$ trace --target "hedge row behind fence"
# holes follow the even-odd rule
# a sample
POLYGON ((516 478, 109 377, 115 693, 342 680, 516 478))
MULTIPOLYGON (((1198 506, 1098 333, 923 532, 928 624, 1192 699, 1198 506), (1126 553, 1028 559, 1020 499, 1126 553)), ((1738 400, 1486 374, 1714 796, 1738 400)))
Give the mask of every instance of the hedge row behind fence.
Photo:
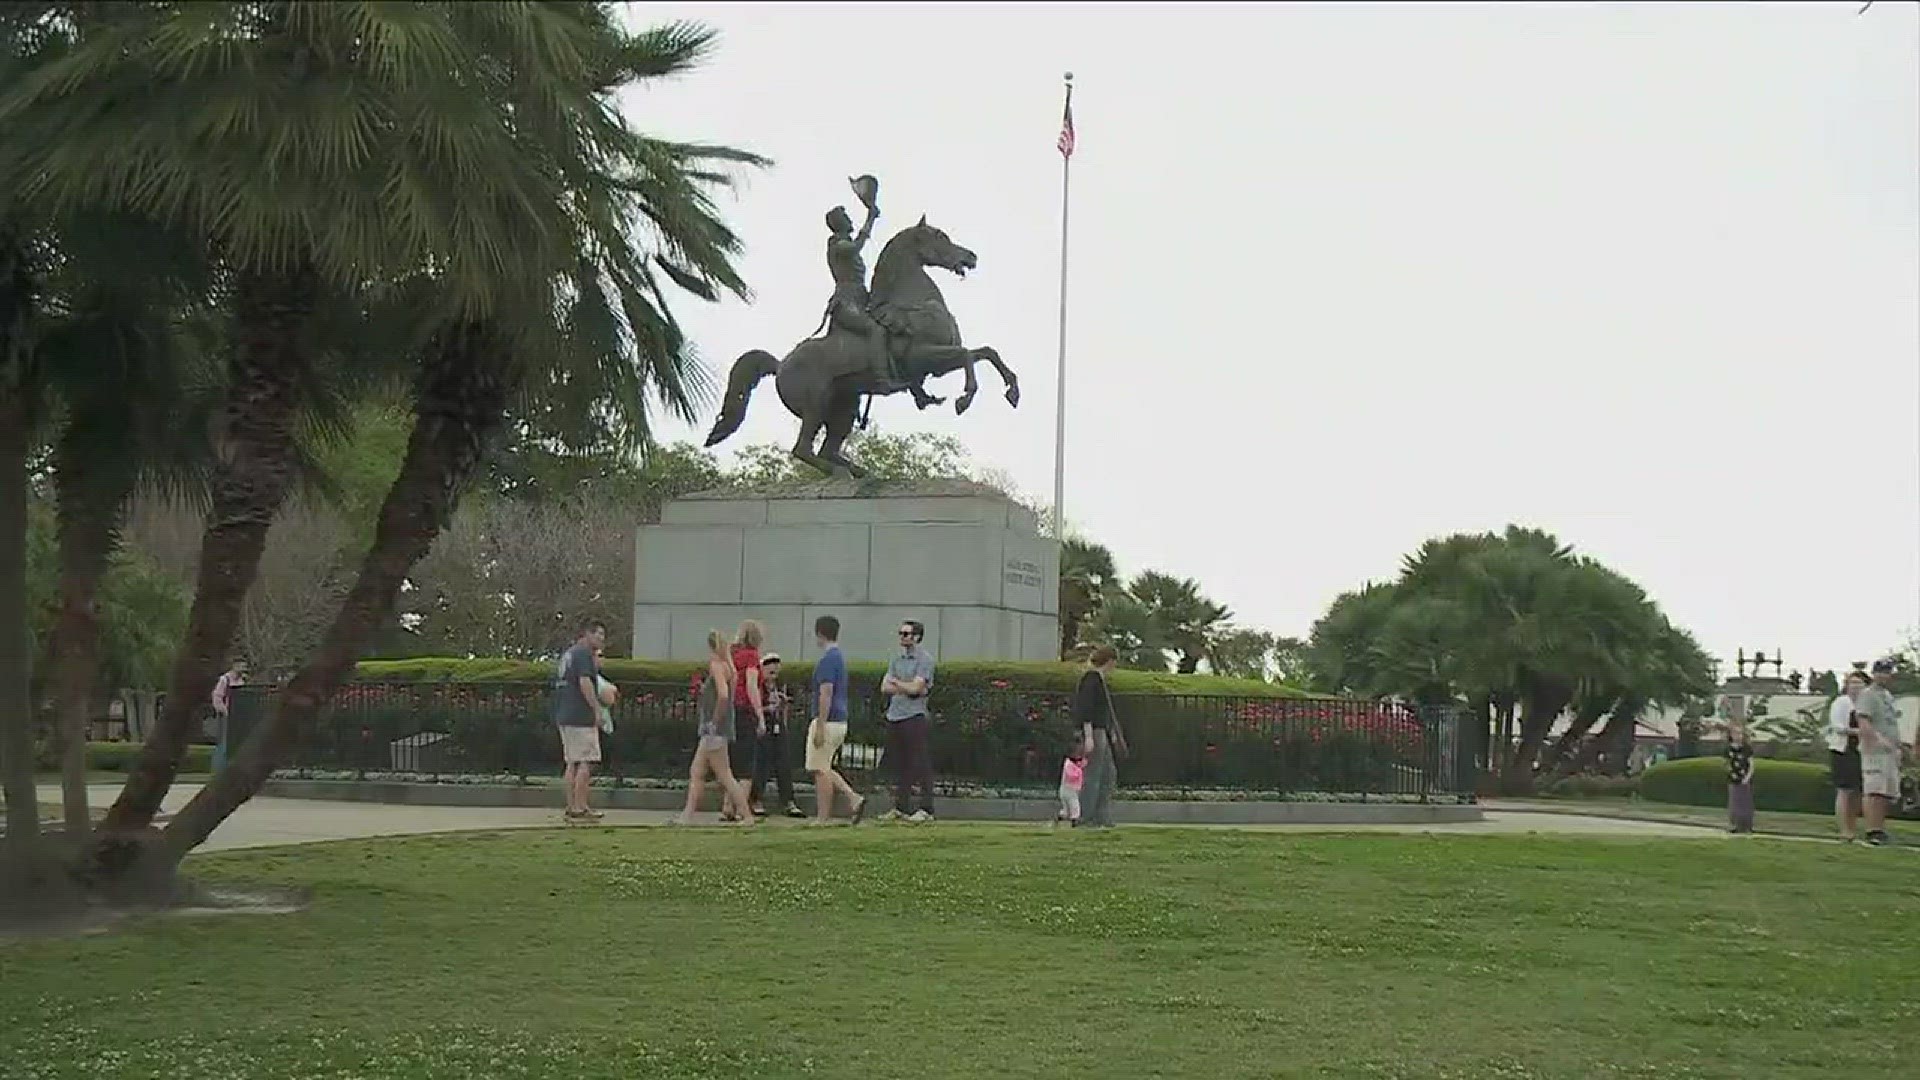
MULTIPOLYGON (((546 683, 554 674, 556 662, 501 659, 424 658, 366 661, 356 665, 356 680, 367 683, 451 682, 456 683, 546 683)), ((1072 690, 1086 669, 1084 665, 1059 662, 951 661, 938 664, 935 681, 943 689, 990 689, 1064 693, 1072 690)), ((1109 683, 1116 694, 1226 695, 1253 698, 1305 696, 1297 688, 1257 680, 1119 669, 1114 672, 1109 683)), ((615 683, 684 685, 706 668, 704 662, 605 658, 604 675, 615 683)), ((849 658, 849 674, 855 685, 877 688, 886 670, 886 661, 849 658)), ((783 657, 782 680, 796 686, 806 686, 813 663, 788 654, 783 657)))
MULTIPOLYGON (((1467 756, 1457 753, 1458 726, 1452 709, 1424 710, 1363 701, 1120 693, 1113 698, 1132 750, 1121 768, 1123 786, 1446 797, 1466 796, 1474 789, 1467 756)), ((557 737, 549 720, 552 689, 547 683, 357 683, 344 688, 314 728, 300 736, 285 765, 298 770, 524 777, 556 774, 561 767, 557 737)), ((936 778, 948 792, 984 787, 1050 791, 1058 784, 1063 757, 1078 737, 1069 715, 1069 694, 954 688, 943 680, 932 701, 932 745, 936 778)), ((695 738, 697 708, 689 682, 623 684, 612 736, 603 738, 602 772, 622 777, 684 777, 695 738)), ((865 775, 882 768, 884 699, 876 693, 854 694, 842 771, 865 775)), ((272 688, 249 687, 236 693, 230 740, 241 740, 270 704, 272 688)), ((799 778, 806 717, 796 707, 785 749, 799 778)), ((747 767, 749 740, 735 742, 735 768, 747 767)), ((805 702, 803 686, 787 686, 798 704, 805 702)))
MULTIPOLYGON (((1831 813, 1834 805, 1834 795, 1827 766, 1775 759, 1755 758, 1754 763, 1753 791, 1756 810, 1831 813)), ((1725 806, 1728 798, 1728 769, 1724 759, 1702 757, 1670 761, 1649 767, 1640 775, 1638 791, 1642 798, 1655 801, 1700 806, 1725 806)))

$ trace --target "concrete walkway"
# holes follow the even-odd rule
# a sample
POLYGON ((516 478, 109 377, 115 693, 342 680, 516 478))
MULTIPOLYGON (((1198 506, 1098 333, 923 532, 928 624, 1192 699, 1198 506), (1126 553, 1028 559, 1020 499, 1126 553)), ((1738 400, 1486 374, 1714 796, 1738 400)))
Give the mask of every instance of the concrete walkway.
MULTIPOLYGON (((558 809, 410 806, 257 797, 238 810, 199 850, 214 851, 277 846, 331 840, 499 829, 554 827, 563 825, 558 809)), ((1614 836, 1713 839, 1726 837, 1721 830, 1676 824, 1554 813, 1488 810, 1484 822, 1410 825, 1288 825, 1248 826, 1135 825, 1128 828, 1244 828, 1278 832, 1335 833, 1363 832, 1614 836)), ((602 826, 663 826, 672 815, 664 811, 609 810, 602 826)), ((163 813, 177 812, 198 791, 198 785, 175 785, 164 800, 163 813)), ((108 806, 119 790, 117 785, 91 785, 88 791, 95 807, 108 806)), ((40 801, 57 804, 60 800, 58 787, 41 787, 40 801)), ((770 827, 787 828, 803 823, 771 818, 770 827)), ((713 814, 701 816, 712 823, 713 814)))

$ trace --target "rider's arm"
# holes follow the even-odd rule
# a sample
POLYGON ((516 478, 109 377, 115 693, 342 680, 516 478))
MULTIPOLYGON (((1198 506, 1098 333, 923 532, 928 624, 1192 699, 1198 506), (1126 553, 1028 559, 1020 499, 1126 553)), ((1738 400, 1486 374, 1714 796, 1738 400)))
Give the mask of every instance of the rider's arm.
POLYGON ((869 206, 861 228, 854 238, 855 245, 862 248, 870 238, 877 216, 877 210, 869 206))

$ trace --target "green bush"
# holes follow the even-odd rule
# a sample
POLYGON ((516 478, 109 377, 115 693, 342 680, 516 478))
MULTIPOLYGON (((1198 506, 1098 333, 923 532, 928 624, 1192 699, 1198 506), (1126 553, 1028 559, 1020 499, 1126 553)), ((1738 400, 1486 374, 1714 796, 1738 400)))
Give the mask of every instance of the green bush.
MULTIPOLYGON (((89 742, 87 756, 87 769, 98 772, 124 772, 131 768, 142 750, 142 744, 130 742, 89 742)), ((179 771, 183 773, 208 773, 212 770, 211 759, 213 746, 191 743, 186 749, 179 771)))
MULTIPOLYGON (((1755 807, 1761 810, 1822 813, 1831 811, 1835 800, 1827 767, 1808 763, 1755 758, 1753 786, 1755 807)), ((1723 806, 1727 799, 1727 769, 1724 760, 1717 758, 1693 758, 1662 763, 1646 769, 1639 778, 1640 797, 1655 801, 1697 806, 1723 806)))
MULTIPOLYGON (((554 676, 554 663, 546 661, 429 657, 408 659, 362 661, 356 668, 356 681, 376 683, 456 682, 461 683, 548 683, 554 676)), ((955 661, 938 664, 936 680, 943 689, 992 689, 1042 692, 1072 691, 1085 669, 1083 665, 1058 662, 955 661)), ((1245 697, 1301 697, 1303 692, 1285 685, 1216 676, 1116 670, 1110 685, 1115 694, 1211 695, 1245 697)), ((607 678, 618 683, 687 684, 705 666, 700 662, 607 658, 604 667, 607 678)), ((855 660, 848 665, 853 682, 876 687, 885 672, 885 663, 855 660)), ((783 681, 804 685, 811 674, 811 663, 791 658, 783 666, 783 681)))

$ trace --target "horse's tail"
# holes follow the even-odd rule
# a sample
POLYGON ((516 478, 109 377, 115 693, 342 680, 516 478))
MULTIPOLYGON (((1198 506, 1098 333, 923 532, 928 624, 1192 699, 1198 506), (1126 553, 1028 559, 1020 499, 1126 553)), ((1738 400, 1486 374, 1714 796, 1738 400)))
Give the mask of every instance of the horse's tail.
POLYGON ((761 380, 776 373, 779 362, 771 353, 756 349, 742 354, 731 368, 721 411, 704 445, 710 448, 734 434, 744 421, 750 396, 761 380))

